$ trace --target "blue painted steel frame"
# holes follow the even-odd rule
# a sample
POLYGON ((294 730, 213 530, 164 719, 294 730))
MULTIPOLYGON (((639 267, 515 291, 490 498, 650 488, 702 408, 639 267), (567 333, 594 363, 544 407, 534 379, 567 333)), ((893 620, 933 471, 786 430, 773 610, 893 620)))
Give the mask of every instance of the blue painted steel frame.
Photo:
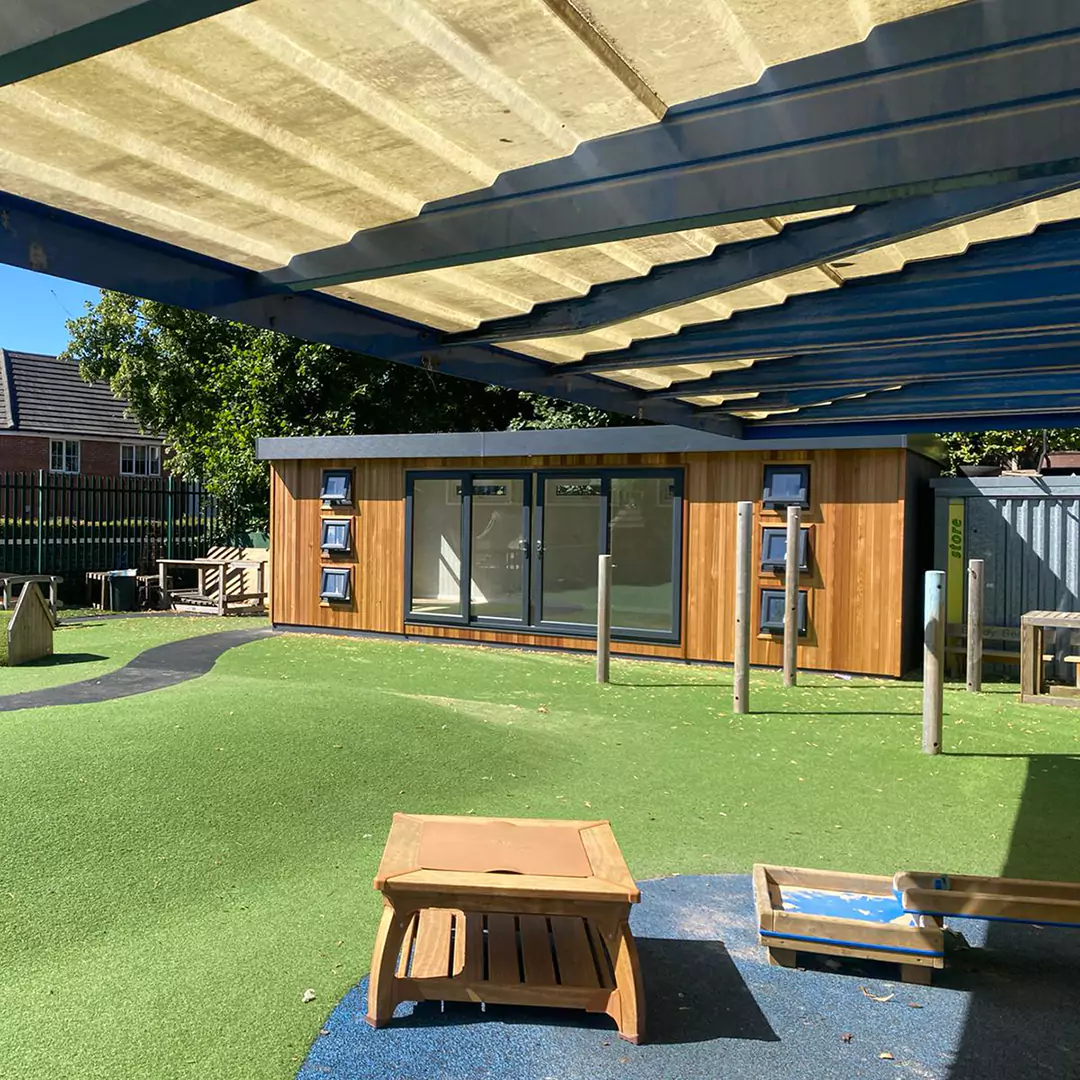
POLYGON ((876 28, 863 43, 771 68, 757 85, 673 108, 656 124, 585 143, 568 157, 504 173, 491 187, 427 205, 417 217, 360 232, 348 243, 296 256, 289 265, 266 275, 274 283, 297 290, 814 209, 873 202, 969 186, 1080 171, 1080 96, 1074 75, 1080 67, 1080 9, 1074 0, 974 0, 876 28))
POLYGON ((504 342, 578 333, 663 310, 788 273, 966 221, 976 217, 1075 189, 1080 183, 1080 176, 1070 175, 930 195, 865 206, 838 217, 789 224, 775 237, 722 246, 707 257, 657 266, 641 278, 596 284, 585 296, 536 305, 529 314, 486 322, 474 330, 444 335, 443 343, 504 342))
POLYGON ((67 27, 55 33, 44 34, 22 46, 5 51, 0 43, 0 86, 20 81, 168 31, 247 4, 252 0, 117 0, 89 5, 82 0, 50 0, 43 22, 67 27))
POLYGON ((732 418, 700 416, 691 408, 676 402, 647 402, 641 392, 600 379, 553 371, 546 364, 491 346, 467 346, 436 356, 437 333, 430 328, 324 294, 252 296, 257 279, 241 268, 97 222, 12 196, 0 194, 0 262, 207 313, 368 355, 486 383, 559 398, 660 423, 677 424, 737 437, 742 425, 732 418))

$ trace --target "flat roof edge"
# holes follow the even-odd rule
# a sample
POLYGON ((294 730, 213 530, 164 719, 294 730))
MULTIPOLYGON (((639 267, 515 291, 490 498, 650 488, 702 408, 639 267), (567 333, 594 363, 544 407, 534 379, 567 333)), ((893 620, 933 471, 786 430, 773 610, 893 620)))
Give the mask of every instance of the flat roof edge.
POLYGON ((292 460, 427 458, 491 458, 642 453, 743 452, 773 450, 907 449, 935 459, 940 458, 940 445, 934 437, 894 435, 746 441, 676 426, 657 425, 586 429, 538 429, 498 432, 360 435, 258 438, 256 455, 261 461, 292 460))

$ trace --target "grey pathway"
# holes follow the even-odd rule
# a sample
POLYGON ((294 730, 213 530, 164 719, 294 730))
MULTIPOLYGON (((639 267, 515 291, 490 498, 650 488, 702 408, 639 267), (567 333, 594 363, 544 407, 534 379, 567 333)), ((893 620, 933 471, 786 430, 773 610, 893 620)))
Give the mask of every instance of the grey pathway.
POLYGON ((231 648, 277 634, 272 629, 260 627, 217 632, 163 644, 144 651, 122 668, 93 679, 40 689, 0 696, 0 712, 61 705, 95 703, 145 693, 191 680, 208 672, 223 653, 231 648))

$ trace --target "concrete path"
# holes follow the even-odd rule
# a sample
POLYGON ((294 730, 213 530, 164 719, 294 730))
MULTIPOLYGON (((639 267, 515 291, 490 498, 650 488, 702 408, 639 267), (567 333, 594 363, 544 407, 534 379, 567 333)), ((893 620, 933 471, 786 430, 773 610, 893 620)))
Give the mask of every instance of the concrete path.
POLYGON ((232 648, 276 634, 272 629, 262 627, 223 631, 170 642, 144 651, 122 668, 93 679, 40 689, 0 696, 0 711, 101 702, 145 693, 184 682, 208 673, 223 653, 232 648))

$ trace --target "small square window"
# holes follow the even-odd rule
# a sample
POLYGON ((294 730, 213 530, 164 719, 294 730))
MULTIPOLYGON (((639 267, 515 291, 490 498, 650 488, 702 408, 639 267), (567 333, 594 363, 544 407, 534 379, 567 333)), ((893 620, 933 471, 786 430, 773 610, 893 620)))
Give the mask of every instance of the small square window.
POLYGON ((321 497, 324 503, 349 504, 352 498, 352 470, 346 469, 342 470, 323 470, 321 497))
POLYGON ((320 595, 321 599, 332 601, 347 601, 350 597, 350 570, 346 568, 336 568, 322 567, 320 595))
POLYGON ((764 465, 763 507, 776 509, 794 505, 809 509, 809 465, 764 465))
MULTIPOLYGON (((761 556, 761 565, 762 569, 781 570, 786 569, 786 528, 768 527, 763 529, 761 556)), ((800 571, 808 571, 808 540, 809 528, 800 528, 798 562, 800 571)))
POLYGON ((323 551, 346 552, 350 550, 350 529, 351 521, 347 519, 323 519, 322 524, 322 530, 321 547, 323 551))
MULTIPOLYGON (((785 594, 783 589, 761 589, 760 632, 783 634, 785 594)), ((804 636, 807 631, 807 591, 800 590, 798 598, 798 636, 804 636)))

